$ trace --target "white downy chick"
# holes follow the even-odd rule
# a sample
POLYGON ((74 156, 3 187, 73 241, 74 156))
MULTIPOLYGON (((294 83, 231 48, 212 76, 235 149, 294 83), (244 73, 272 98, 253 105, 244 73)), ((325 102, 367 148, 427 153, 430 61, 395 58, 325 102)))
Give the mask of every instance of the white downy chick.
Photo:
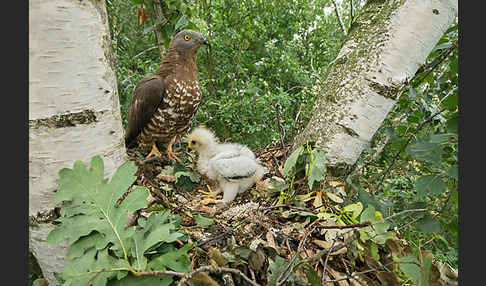
POLYGON ((195 150, 200 154, 197 163, 197 168, 200 173, 205 175, 209 178, 218 182, 220 187, 224 191, 223 199, 217 202, 227 203, 234 200, 237 194, 245 191, 255 183, 262 178, 266 170, 255 157, 254 153, 246 146, 235 143, 219 143, 213 132, 204 127, 198 127, 191 132, 187 137, 188 147, 195 150))

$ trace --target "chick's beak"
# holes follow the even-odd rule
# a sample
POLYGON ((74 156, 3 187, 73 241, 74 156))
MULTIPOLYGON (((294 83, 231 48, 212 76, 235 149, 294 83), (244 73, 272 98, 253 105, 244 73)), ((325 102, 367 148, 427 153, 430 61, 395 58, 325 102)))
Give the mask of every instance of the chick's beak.
POLYGON ((187 148, 191 150, 195 148, 194 147, 193 145, 189 143, 187 147, 189 147, 187 148))

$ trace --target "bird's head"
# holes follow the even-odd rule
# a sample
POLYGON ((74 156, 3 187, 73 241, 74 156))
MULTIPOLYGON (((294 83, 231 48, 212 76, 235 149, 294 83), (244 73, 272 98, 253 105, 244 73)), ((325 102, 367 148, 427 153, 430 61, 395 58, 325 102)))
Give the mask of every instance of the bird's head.
POLYGON ((198 32, 191 30, 186 29, 179 32, 174 36, 170 43, 169 48, 175 49, 182 53, 187 53, 196 54, 198 51, 201 45, 209 45, 209 42, 198 32))
POLYGON ((213 132, 208 129, 204 127, 197 127, 187 136, 186 140, 188 144, 188 148, 198 151, 199 153, 207 151, 213 146, 218 143, 218 141, 213 132))

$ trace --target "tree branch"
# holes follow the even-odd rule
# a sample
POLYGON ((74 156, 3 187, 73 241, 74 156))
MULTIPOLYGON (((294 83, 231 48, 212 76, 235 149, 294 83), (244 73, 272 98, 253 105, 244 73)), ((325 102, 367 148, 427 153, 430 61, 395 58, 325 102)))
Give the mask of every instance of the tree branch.
POLYGON ((337 4, 336 4, 335 0, 331 0, 331 1, 333 4, 335 9, 334 10, 338 20, 338 22, 342 30, 344 35, 346 36, 347 35, 347 31, 346 28, 345 28, 342 20, 339 13, 337 4))

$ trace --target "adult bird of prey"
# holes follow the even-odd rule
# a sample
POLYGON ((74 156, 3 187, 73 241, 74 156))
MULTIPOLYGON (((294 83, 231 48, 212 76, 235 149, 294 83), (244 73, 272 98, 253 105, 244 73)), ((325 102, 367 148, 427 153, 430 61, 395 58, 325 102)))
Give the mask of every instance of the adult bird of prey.
POLYGON ((182 30, 176 34, 170 42, 168 50, 162 60, 161 64, 153 76, 146 77, 139 81, 132 96, 129 109, 125 140, 127 147, 133 147, 137 142, 144 155, 150 151, 146 158, 154 156, 161 158, 162 155, 158 149, 156 143, 168 144, 166 152, 169 159, 175 159, 180 162, 180 160, 172 150, 172 145, 183 137, 190 128, 201 98, 200 84, 197 78, 197 68, 196 57, 201 45, 209 45, 208 41, 198 32, 191 30, 182 30))
POLYGON ((262 178, 266 170, 255 157, 254 153, 246 146, 235 143, 219 143, 213 132, 204 127, 198 127, 192 131, 187 137, 188 147, 195 150, 200 154, 197 163, 197 168, 200 173, 206 175, 209 179, 216 180, 223 192, 223 199, 219 201, 211 201, 218 203, 228 203, 235 199, 236 195, 246 190, 262 178))

